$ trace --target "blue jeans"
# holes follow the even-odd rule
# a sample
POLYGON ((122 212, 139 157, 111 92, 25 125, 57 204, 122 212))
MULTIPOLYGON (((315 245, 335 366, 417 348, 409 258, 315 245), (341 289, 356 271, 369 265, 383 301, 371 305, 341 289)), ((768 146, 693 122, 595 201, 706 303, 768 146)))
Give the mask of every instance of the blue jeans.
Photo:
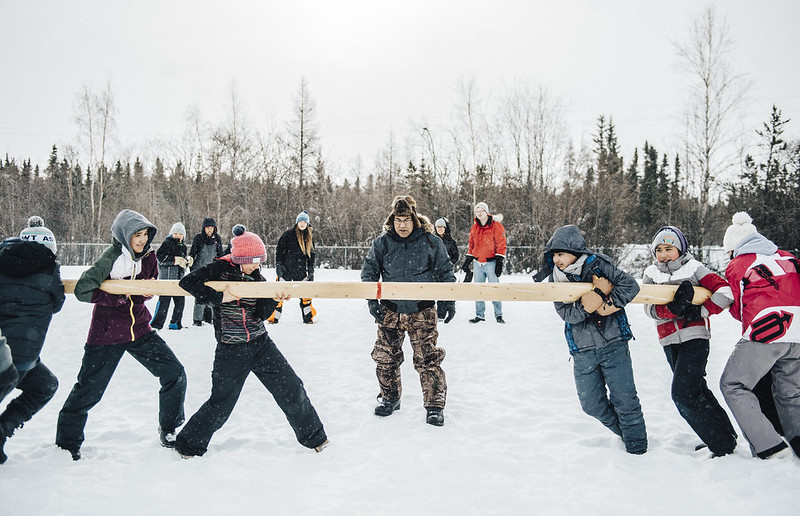
MULTIPOLYGON (((489 283, 498 283, 499 279, 495 272, 495 261, 490 261, 483 263, 473 260, 473 283, 482 283, 488 280, 489 283)), ((476 312, 476 316, 485 320, 485 302, 481 300, 475 302, 476 312)), ((498 301, 493 301, 494 313, 495 317, 499 317, 503 315, 502 310, 502 302, 498 301)))
POLYGON ((647 440, 645 422, 635 387, 631 360, 627 341, 618 341, 602 348, 585 349, 573 356, 574 376, 578 396, 584 412, 597 419, 613 432, 621 437, 628 453, 644 453, 647 448, 647 440))

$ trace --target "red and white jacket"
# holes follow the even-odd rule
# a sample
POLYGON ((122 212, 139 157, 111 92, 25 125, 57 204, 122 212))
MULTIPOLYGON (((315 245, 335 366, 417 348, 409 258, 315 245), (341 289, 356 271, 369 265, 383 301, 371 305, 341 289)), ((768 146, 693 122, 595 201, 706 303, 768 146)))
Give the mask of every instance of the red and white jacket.
MULTIPOLYGON (((781 341, 786 342, 800 342, 800 323, 796 322, 800 313, 800 263, 797 258, 785 251, 775 249, 771 254, 741 252, 749 249, 741 244, 736 250, 735 256, 726 269, 726 276, 733 293, 734 301, 730 309, 731 315, 742 323, 742 337, 749 340, 766 343, 781 341)), ((771 243, 759 234, 755 234, 767 242, 771 243)))
POLYGON ((645 270, 642 284, 661 284, 678 285, 688 279, 693 285, 705 287, 712 292, 711 297, 705 301, 701 309, 702 320, 689 321, 674 314, 664 305, 645 304, 644 308, 647 315, 655 320, 660 344, 664 346, 682 343, 695 339, 710 339, 710 329, 709 316, 720 313, 732 304, 733 298, 731 289, 725 279, 710 270, 699 261, 693 258, 689 252, 668 263, 654 263, 645 270))

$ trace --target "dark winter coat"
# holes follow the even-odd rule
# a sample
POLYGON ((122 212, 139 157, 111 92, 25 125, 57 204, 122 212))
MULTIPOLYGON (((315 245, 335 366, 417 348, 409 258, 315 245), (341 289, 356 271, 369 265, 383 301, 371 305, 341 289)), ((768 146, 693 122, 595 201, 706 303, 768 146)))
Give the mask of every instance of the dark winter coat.
POLYGON ((60 267, 54 254, 45 246, 36 242, 15 240, 0 243, 0 323, 0 327, 10 346, 14 364, 21 364, 34 362, 38 359, 45 340, 46 334, 53 314, 61 310, 65 300, 64 287, 60 277, 60 267))
MULTIPOLYGON (((452 238, 450 228, 449 222, 445 221, 445 230, 444 234, 440 236, 444 243, 451 263, 455 264, 459 258, 459 253, 458 246, 454 239, 452 238)), ((439 236, 437 232, 437 236, 439 236)))
POLYGON ((287 281, 302 281, 308 278, 313 278, 316 253, 312 250, 310 257, 302 251, 297 239, 296 226, 283 233, 278 242, 276 249, 276 269, 280 278, 287 281))
POLYGON ((179 282, 179 286, 196 298, 197 302, 205 304, 213 304, 215 336, 218 343, 233 344, 247 342, 267 333, 264 322, 279 304, 273 299, 265 298, 242 298, 236 301, 222 303, 223 294, 205 285, 206 281, 265 281, 257 268, 250 276, 243 273, 239 265, 233 264, 230 260, 230 255, 226 255, 199 269, 192 271, 179 282))
POLYGON ((106 293, 99 288, 103 281, 110 279, 158 279, 157 259, 150 246, 157 230, 145 217, 131 210, 122 210, 112 225, 112 245, 104 251, 95 264, 85 271, 75 285, 75 295, 78 300, 95 304, 86 345, 109 345, 131 342, 153 331, 149 324, 151 315, 145 304, 145 298, 139 295, 127 296, 106 293), (130 240, 133 234, 144 228, 148 228, 148 240, 142 253, 135 255, 130 247, 130 240))
MULTIPOLYGON (((367 282, 455 282, 455 275, 443 241, 427 231, 425 227, 416 227, 407 238, 401 238, 392 228, 375 239, 364 262, 361 274, 361 280, 367 282)), ((382 300, 381 303, 400 313, 415 313, 434 306, 434 301, 402 300, 382 300)))
MULTIPOLYGON (((633 277, 615 267, 608 256, 593 253, 587 247, 578 227, 573 225, 568 225, 557 229, 545 248, 545 257, 550 266, 555 268, 552 259, 552 250, 565 250, 586 257, 581 270, 574 274, 566 273, 566 281, 591 283, 593 274, 606 278, 615 286, 609 296, 617 307, 624 307, 638 294, 640 287, 633 277)), ((618 341, 627 341, 633 338, 624 308, 607 316, 586 312, 579 300, 571 303, 554 302, 558 314, 565 322, 565 332, 571 355, 588 349, 601 348, 618 341)), ((556 276, 563 277, 564 273, 560 275, 555 270, 550 276, 549 281, 557 281, 556 276)))
POLYGON ((164 241, 155 253, 159 263, 159 278, 166 280, 180 280, 184 275, 184 268, 179 266, 175 265, 175 257, 187 258, 187 247, 183 241, 175 239, 170 235, 166 237, 164 241))
POLYGON ((194 261, 191 270, 200 268, 210 263, 215 258, 223 255, 223 247, 221 238, 218 233, 216 224, 213 218, 208 217, 203 220, 203 225, 200 232, 194 236, 189 254, 194 261), (205 234, 205 227, 213 227, 214 231, 210 237, 205 234))

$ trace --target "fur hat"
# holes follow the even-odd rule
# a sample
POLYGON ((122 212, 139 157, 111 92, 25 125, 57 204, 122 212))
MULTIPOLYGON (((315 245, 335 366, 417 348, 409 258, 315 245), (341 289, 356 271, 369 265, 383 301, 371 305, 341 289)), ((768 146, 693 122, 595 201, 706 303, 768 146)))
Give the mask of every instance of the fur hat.
POLYGON ((308 224, 310 220, 308 212, 304 210, 299 214, 297 215, 295 223, 299 223, 300 221, 304 221, 308 224))
POLYGON ((186 230, 184 224, 180 222, 175 222, 177 223, 173 224, 170 230, 170 235, 177 233, 179 233, 185 236, 186 234, 186 230))
POLYGON ((480 202, 476 204, 474 208, 475 210, 479 209, 479 208, 484 210, 487 214, 491 214, 490 213, 488 206, 485 202, 480 202))
POLYGON ((681 230, 673 226, 664 226, 658 230, 651 245, 651 253, 655 254, 655 248, 659 245, 664 245, 664 244, 676 247, 679 251, 680 255, 684 255, 688 249, 688 242, 681 230))
POLYGON ((398 195, 393 200, 391 206, 391 211, 384 223, 384 230, 389 231, 393 229, 394 225, 394 219, 397 215, 401 217, 410 216, 415 227, 424 227, 425 231, 430 233, 434 233, 434 228, 427 217, 418 214, 416 209, 417 205, 415 199, 409 195, 398 195))
POLYGON ((266 259, 266 250, 263 242, 258 235, 246 231, 239 236, 235 237, 231 240, 232 247, 231 256, 231 261, 236 264, 244 264, 263 263, 266 259))
POLYGON ((736 212, 732 218, 732 224, 726 231, 723 240, 723 247, 726 252, 730 252, 734 250, 740 242, 749 236, 757 233, 757 229, 752 223, 752 218, 745 212, 736 212))
POLYGON ((37 242, 47 247, 53 254, 57 254, 57 247, 56 240, 52 232, 48 228, 41 226, 37 226, 33 227, 24 228, 20 233, 21 240, 37 242))
POLYGON ((28 227, 44 227, 45 225, 43 220, 41 216, 36 215, 34 215, 28 218, 28 227))

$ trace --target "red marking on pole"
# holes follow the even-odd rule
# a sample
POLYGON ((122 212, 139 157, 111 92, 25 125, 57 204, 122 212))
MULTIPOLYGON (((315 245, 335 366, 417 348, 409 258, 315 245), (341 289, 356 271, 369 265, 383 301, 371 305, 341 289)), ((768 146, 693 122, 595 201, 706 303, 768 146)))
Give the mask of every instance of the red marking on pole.
POLYGON ((379 301, 381 298, 381 290, 382 286, 381 282, 377 282, 377 295, 376 297, 379 301))

